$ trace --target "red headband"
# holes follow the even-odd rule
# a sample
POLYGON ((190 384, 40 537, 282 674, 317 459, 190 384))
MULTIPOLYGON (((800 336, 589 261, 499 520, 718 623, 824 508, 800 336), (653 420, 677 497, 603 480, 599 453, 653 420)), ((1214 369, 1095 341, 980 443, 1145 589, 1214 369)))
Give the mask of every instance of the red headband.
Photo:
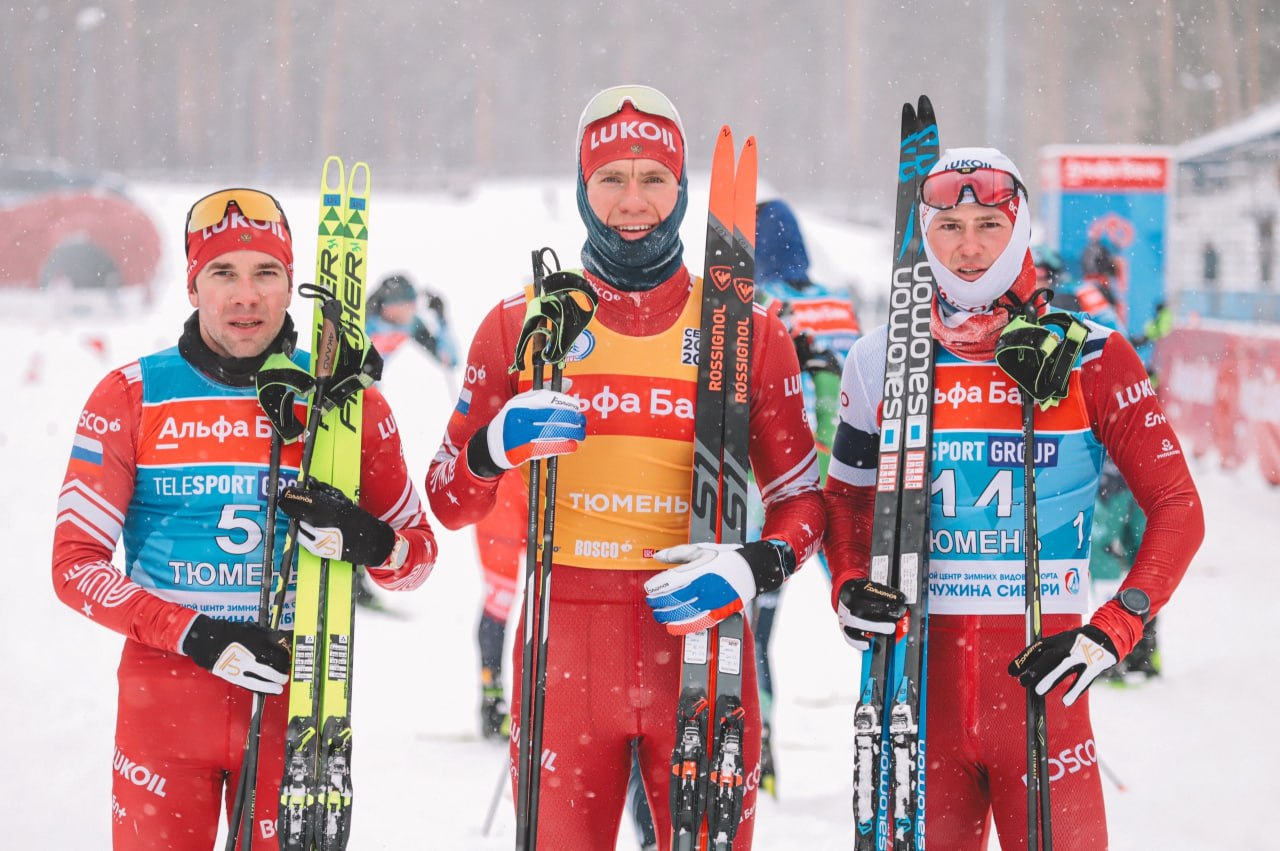
POLYGON ((268 222, 249 219, 241 214, 238 207, 233 202, 228 205, 226 216, 217 225, 187 234, 187 265, 188 290, 192 287, 197 276, 203 267, 220 255, 237 250, 246 250, 262 252, 279 260, 285 267, 291 283, 293 275, 293 260, 291 235, 287 225, 281 222, 268 222))
POLYGON ((588 180, 599 167, 609 162, 625 159, 651 159, 665 166, 679 179, 682 174, 684 159, 683 137, 676 123, 664 117, 638 111, 628 102, 619 111, 586 126, 581 140, 580 159, 584 180, 588 180))

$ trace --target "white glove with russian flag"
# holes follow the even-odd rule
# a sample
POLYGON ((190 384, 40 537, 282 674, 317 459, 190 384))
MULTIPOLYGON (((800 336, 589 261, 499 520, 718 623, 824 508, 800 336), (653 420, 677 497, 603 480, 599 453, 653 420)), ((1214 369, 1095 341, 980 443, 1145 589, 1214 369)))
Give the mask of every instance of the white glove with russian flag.
POLYGON ((468 463, 473 472, 490 479, 526 462, 572 453, 586 436, 586 420, 575 399, 567 394, 545 389, 525 391, 509 399, 493 420, 468 443, 468 463))
POLYGON ((646 602, 653 610, 654 617, 673 635, 683 635, 706 629, 743 609, 746 603, 759 594, 777 589, 795 571, 795 557, 789 545, 782 541, 764 540, 742 545, 709 543, 687 544, 660 550, 654 556, 659 562, 680 565, 657 574, 645 582, 646 602))

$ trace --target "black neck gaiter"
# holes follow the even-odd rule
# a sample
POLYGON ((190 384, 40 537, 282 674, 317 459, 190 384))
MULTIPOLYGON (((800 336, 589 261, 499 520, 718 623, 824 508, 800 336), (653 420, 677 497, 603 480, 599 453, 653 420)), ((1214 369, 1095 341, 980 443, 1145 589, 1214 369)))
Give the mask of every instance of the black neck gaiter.
POLYGON ((297 335, 291 318, 287 313, 280 332, 260 355, 246 358, 225 358, 212 351, 200 334, 198 310, 186 320, 178 345, 181 356, 195 368, 217 382, 233 387, 246 387, 254 384, 256 374, 263 363, 272 353, 281 352, 291 355, 296 344, 297 335))

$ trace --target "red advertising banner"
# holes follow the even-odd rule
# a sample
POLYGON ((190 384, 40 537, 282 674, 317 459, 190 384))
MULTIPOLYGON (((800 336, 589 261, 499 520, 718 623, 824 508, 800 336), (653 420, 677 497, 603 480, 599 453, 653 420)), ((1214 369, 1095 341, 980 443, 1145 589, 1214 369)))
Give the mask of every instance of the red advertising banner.
POLYGON ((1121 155, 1063 155, 1059 161, 1058 186, 1064 190, 1100 189, 1107 190, 1148 190, 1161 191, 1168 188, 1170 161, 1167 156, 1121 155))
POLYGON ((1160 398, 1184 448, 1197 457, 1215 452, 1224 468, 1230 469, 1254 463, 1267 481, 1280 486, 1280 339, 1204 329, 1178 329, 1157 344, 1155 359, 1160 398))

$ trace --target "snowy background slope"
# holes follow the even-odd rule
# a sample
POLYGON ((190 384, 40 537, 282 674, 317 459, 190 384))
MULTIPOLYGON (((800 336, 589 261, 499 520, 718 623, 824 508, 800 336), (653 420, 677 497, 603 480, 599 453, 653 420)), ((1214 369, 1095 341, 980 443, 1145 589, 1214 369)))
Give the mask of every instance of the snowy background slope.
MULTIPOLYGON (((10 368, 0 374, 0 393, 10 414, 0 422, 0 466, 8 494, 0 530, 8 554, 0 610, 0 644, 9 676, 0 704, 6 848, 90 849, 109 848, 110 770, 115 708, 115 671, 121 639, 61 606, 50 589, 49 560, 56 500, 77 415, 88 392, 106 370, 173 342, 189 309, 183 293, 178 225, 190 201, 213 187, 150 185, 139 192, 169 240, 154 307, 119 317, 55 317, 52 309, 0 309, 0 333, 8 344, 10 368)), ((1209 535, 1181 590, 1161 619, 1166 677, 1140 689, 1092 692, 1100 755, 1126 787, 1106 786, 1114 849, 1276 849, 1280 828, 1272 767, 1280 761, 1280 744, 1268 721, 1279 698, 1269 606, 1280 593, 1268 541, 1280 512, 1280 495, 1249 470, 1226 474, 1199 462, 1193 468, 1206 505, 1209 535)), ((434 575, 419 592, 385 597, 402 617, 361 613, 355 694, 357 804, 352 849, 510 849, 515 825, 507 795, 488 837, 480 835, 486 809, 505 766, 505 748, 476 736, 477 666, 474 633, 480 598, 480 578, 471 534, 437 529, 443 554, 434 575)), ((852 743, 850 724, 859 660, 837 634, 821 571, 808 568, 791 583, 775 639, 777 757, 781 800, 761 799, 756 832, 758 849, 839 849, 851 846, 849 808, 852 743)), ((529 249, 551 244, 573 266, 582 234, 571 191, 532 182, 482 186, 468 197, 395 196, 374 187, 372 275, 403 268, 446 295, 459 340, 465 346, 482 315, 528 276, 529 249)), ((396 411, 413 476, 421 482, 452 405, 441 370, 415 351, 390 362, 383 385, 396 411)), ((872 294, 888 268, 888 237, 805 216, 818 279, 852 284, 872 294)), ((279 191, 296 231, 297 281, 310 280, 314 199, 310 191, 279 191)), ((695 191, 685 231, 687 257, 700 258, 704 201, 695 191)), ((625 824, 618 848, 636 847, 625 824)))

